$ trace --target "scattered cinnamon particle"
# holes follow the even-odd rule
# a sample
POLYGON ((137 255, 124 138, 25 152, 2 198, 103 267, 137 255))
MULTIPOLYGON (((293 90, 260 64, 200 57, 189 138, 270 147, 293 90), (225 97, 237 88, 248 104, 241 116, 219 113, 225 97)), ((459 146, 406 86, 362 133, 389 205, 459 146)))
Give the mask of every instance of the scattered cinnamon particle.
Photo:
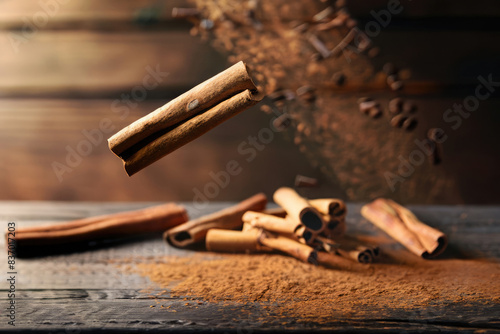
MULTIPOLYGON (((170 287, 173 283, 178 282, 170 291, 172 297, 183 297, 187 296, 210 302, 232 302, 241 303, 258 302, 267 307, 266 311, 274 316, 295 317, 303 321, 328 322, 333 317, 363 316, 374 310, 399 309, 408 310, 439 305, 444 306, 455 303, 468 304, 498 304, 500 300, 500 286, 497 281, 500 274, 500 264, 481 260, 467 260, 453 259, 426 261, 416 257, 405 250, 391 251, 388 246, 393 242, 384 237, 379 244, 386 246, 380 263, 372 266, 372 270, 365 273, 358 273, 328 269, 299 262, 295 259, 276 254, 234 255, 220 255, 210 258, 206 257, 212 253, 198 254, 188 258, 168 257, 152 259, 148 262, 138 258, 132 272, 141 274, 162 287, 170 287)), ((161 298, 162 293, 155 298, 161 298)))

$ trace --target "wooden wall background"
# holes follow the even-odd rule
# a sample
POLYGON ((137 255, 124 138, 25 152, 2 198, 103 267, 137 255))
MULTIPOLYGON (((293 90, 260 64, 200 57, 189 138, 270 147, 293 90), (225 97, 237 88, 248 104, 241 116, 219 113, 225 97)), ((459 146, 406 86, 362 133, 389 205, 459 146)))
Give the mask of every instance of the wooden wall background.
MULTIPOLYGON (((320 178, 323 186, 308 191, 312 195, 332 194, 341 196, 342 192, 311 167, 286 135, 279 135, 249 164, 237 153, 237 146, 250 135, 255 135, 271 119, 256 108, 244 113, 131 178, 126 177, 119 160, 111 154, 104 139, 69 173, 64 174, 60 183, 51 165, 54 161, 65 163, 67 147, 76 148, 85 137, 82 130, 98 129, 102 119, 110 119, 114 132, 226 67, 225 57, 197 38, 189 35, 190 24, 170 18, 171 8, 186 5, 185 0, 75 0, 67 1, 49 0, 1 0, 0 8, 0 199, 28 200, 142 201, 193 200, 194 188, 200 189, 211 180, 209 173, 223 170, 227 162, 234 159, 242 163, 243 172, 232 180, 229 186, 221 190, 216 200, 240 199, 259 191, 270 194, 277 186, 292 185, 296 173, 320 178), (115 101, 141 83, 148 68, 158 67, 169 74, 154 90, 148 91, 146 100, 141 102, 124 118, 112 108, 115 101), (26 23, 37 21, 38 29, 26 30, 26 23), (44 8, 41 3, 58 5, 44 8)), ((496 1, 480 0, 471 2, 446 0, 438 2, 432 1, 407 2, 407 7, 375 41, 385 52, 403 60, 400 65, 411 67, 417 80, 443 83, 449 89, 433 99, 440 108, 463 98, 475 83, 477 75, 492 73, 499 79, 500 35, 498 24, 500 9, 496 1)), ((464 181, 460 198, 469 203, 499 203, 500 199, 498 192, 499 134, 498 98, 493 98, 481 104, 481 110, 461 129, 450 145, 455 148, 448 153, 455 170, 464 181)), ((386 6, 386 1, 365 2, 358 0, 350 2, 351 11, 363 21, 370 18, 369 10, 386 6)))

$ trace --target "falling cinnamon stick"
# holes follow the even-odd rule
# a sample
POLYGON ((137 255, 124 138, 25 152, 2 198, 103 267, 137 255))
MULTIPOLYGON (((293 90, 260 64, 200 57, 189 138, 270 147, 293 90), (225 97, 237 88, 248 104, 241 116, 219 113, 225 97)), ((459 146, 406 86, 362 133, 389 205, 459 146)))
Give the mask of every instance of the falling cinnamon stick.
POLYGON ((372 202, 363 206, 361 212, 363 216, 402 244, 409 250, 415 254, 424 258, 430 258, 439 255, 447 247, 447 239, 444 233, 427 225, 422 222, 409 210, 391 200, 380 198, 372 202))
POLYGON ((207 110, 230 97, 242 91, 249 90, 257 90, 249 74, 246 65, 242 62, 240 62, 195 87, 147 115, 126 127, 111 137, 108 141, 110 149, 119 156, 125 151, 146 138, 161 130, 164 130, 205 110, 207 110))
POLYGON ((69 222, 46 225, 34 227, 19 228, 16 232, 15 238, 18 249, 34 246, 64 244, 98 240, 108 238, 115 238, 146 233, 161 232, 178 225, 182 224, 188 220, 184 207, 172 203, 163 205, 151 207, 145 209, 119 213, 81 219, 69 222))
POLYGON ((239 62, 228 69, 188 91, 165 105, 128 126, 109 138, 108 143, 111 150, 124 161, 125 169, 129 176, 134 174, 173 151, 202 135, 231 117, 246 109, 260 101, 260 97, 254 95, 257 89, 250 76, 246 66, 243 62, 239 62))
POLYGON ((235 205, 190 221, 166 231, 163 236, 164 240, 173 245, 179 247, 185 247, 205 240, 206 235, 209 230, 214 228, 231 230, 241 228, 243 224, 242 219, 243 214, 247 211, 260 211, 264 209, 267 203, 267 199, 264 194, 259 193, 235 205))
POLYGON ((190 119, 168 131, 144 145, 135 151, 128 151, 133 153, 129 156, 123 156, 125 169, 129 177, 182 146, 197 138, 228 119, 259 102, 248 89, 226 100, 206 111, 190 119))
POLYGON ((326 224, 320 212, 311 205, 307 200, 296 193, 293 189, 286 187, 282 187, 275 191, 273 198, 275 202, 285 209, 289 217, 297 223, 300 223, 312 231, 319 233, 324 229, 326 224))

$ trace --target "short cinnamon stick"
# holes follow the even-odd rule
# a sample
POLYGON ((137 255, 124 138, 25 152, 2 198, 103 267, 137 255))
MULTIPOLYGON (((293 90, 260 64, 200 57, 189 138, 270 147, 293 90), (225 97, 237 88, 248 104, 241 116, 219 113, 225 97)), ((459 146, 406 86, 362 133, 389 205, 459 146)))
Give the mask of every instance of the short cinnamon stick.
POLYGON ((243 222, 248 223, 252 226, 259 228, 262 228, 268 231, 285 234, 293 234, 301 224, 298 224, 291 220, 286 218, 282 218, 270 215, 263 213, 251 211, 247 211, 242 218, 243 222))
POLYGON ((266 208, 265 210, 261 211, 266 214, 276 216, 281 218, 285 218, 287 214, 287 213, 283 208, 279 207, 276 207, 272 208, 266 208))
POLYGON ((36 227, 19 228, 16 232, 15 238, 18 249, 32 246, 65 244, 103 239, 108 238, 115 238, 146 233, 161 232, 173 227, 181 224, 187 221, 187 214, 184 207, 174 204, 165 204, 144 209, 114 214, 105 215, 77 220, 65 223, 53 224, 36 227))
POLYGON ((247 232, 219 229, 210 229, 207 233, 205 242, 207 250, 215 252, 224 252, 243 253, 271 250, 266 247, 261 245, 259 242, 260 231, 245 231, 247 232))
POLYGON ((285 209, 289 217, 297 223, 303 224, 307 228, 318 233, 324 230, 326 224, 320 212, 311 205, 307 200, 296 193, 293 189, 286 187, 282 187, 275 191, 273 198, 275 202, 285 209))
POLYGON ((309 203, 321 213, 324 215, 329 215, 333 217, 344 217, 347 213, 347 209, 344 201, 339 199, 329 198, 327 199, 315 199, 309 200, 309 203))
POLYGON ((304 262, 312 263, 316 263, 316 252, 313 248, 309 246, 291 239, 279 235, 263 232, 259 239, 260 244, 273 249, 281 251, 294 257, 304 262))
POLYGON ((427 225, 422 222, 412 213, 407 209, 396 203, 390 200, 380 198, 362 207, 361 212, 363 216, 402 244, 413 253, 424 258, 430 258, 439 255, 446 247, 447 243, 447 239, 444 233, 427 225))
POLYGON ((267 199, 264 194, 259 193, 231 207, 226 208, 222 210, 190 221, 166 231, 163 236, 164 240, 173 245, 179 247, 185 247, 205 240, 208 230, 215 228, 220 229, 237 229, 241 228, 243 224, 242 219, 243 214, 247 211, 262 211, 265 207, 267 203, 267 199))

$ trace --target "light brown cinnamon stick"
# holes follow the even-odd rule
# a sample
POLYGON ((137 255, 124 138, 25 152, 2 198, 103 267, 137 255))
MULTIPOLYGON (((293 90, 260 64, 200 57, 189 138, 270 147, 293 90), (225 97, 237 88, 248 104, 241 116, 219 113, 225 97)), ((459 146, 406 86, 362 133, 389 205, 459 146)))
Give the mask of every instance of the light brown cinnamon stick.
POLYGON ((205 242, 207 250, 215 252, 226 252, 243 253, 263 251, 269 251, 270 249, 264 246, 259 243, 260 231, 256 229, 243 232, 244 231, 239 231, 219 229, 210 229, 207 233, 205 242))
POLYGON ((446 247, 447 243, 447 239, 444 233, 427 225, 422 222, 412 213, 407 209, 390 200, 380 198, 362 207, 361 213, 367 219, 380 228, 415 254, 424 258, 430 258, 439 255, 446 247))
POLYGON ((228 230, 241 228, 243 224, 242 219, 243 214, 247 211, 260 211, 264 209, 267 203, 267 199, 264 194, 259 193, 235 205, 214 213, 192 220, 174 228, 166 231, 163 236, 164 240, 177 247, 185 247, 200 242, 204 241, 208 230, 215 228, 220 229, 228 229, 228 230))
POLYGON ((187 214, 184 207, 172 203, 139 210, 87 218, 64 223, 47 225, 36 227, 19 228, 16 232, 15 239, 19 249, 31 246, 46 245, 54 245, 97 240, 107 238, 114 238, 132 235, 164 231, 187 221, 187 214))
POLYGON ((259 228, 262 228, 268 231, 285 234, 293 234, 301 224, 298 224, 291 220, 286 218, 282 218, 270 215, 263 213, 251 211, 247 211, 242 218, 243 222, 248 223, 252 226, 259 228))
POLYGON ((206 111, 191 118, 160 135, 135 151, 126 151, 132 155, 123 157, 126 173, 130 176, 134 174, 182 146, 192 141, 233 116, 254 105, 260 101, 248 89, 235 95, 206 111))
POLYGON ((309 246, 291 239, 285 237, 267 232, 263 232, 259 239, 260 244, 273 249, 281 251, 294 257, 304 262, 312 263, 316 263, 316 252, 313 248, 309 246))
POLYGON ((257 90, 248 72, 246 65, 241 61, 224 71, 200 84, 161 107, 126 127, 111 137, 108 141, 110 149, 118 156, 122 156, 123 152, 131 148, 136 144, 158 132, 166 129, 218 104, 223 101, 240 92, 247 90, 257 90))
POLYGON ((300 223, 312 231, 319 233, 324 229, 326 224, 320 212, 316 209, 305 199, 298 194, 293 189, 286 187, 282 187, 275 191, 273 198, 275 202, 285 209, 289 217, 297 223, 300 223))
POLYGON ((318 250, 317 255, 317 262, 318 264, 328 268, 345 270, 354 271, 358 271, 360 272, 365 271, 370 267, 366 264, 357 263, 341 256, 336 255, 318 250))
POLYGON ((344 217, 347 213, 347 209, 344 201, 339 199, 329 198, 323 199, 315 199, 309 200, 309 203, 321 213, 324 215, 329 215, 333 217, 338 217, 336 218, 344 217))
POLYGON ((287 214, 285 210, 283 208, 279 207, 276 207, 272 208, 266 208, 265 210, 261 211, 266 214, 276 216, 281 218, 285 218, 287 214))

